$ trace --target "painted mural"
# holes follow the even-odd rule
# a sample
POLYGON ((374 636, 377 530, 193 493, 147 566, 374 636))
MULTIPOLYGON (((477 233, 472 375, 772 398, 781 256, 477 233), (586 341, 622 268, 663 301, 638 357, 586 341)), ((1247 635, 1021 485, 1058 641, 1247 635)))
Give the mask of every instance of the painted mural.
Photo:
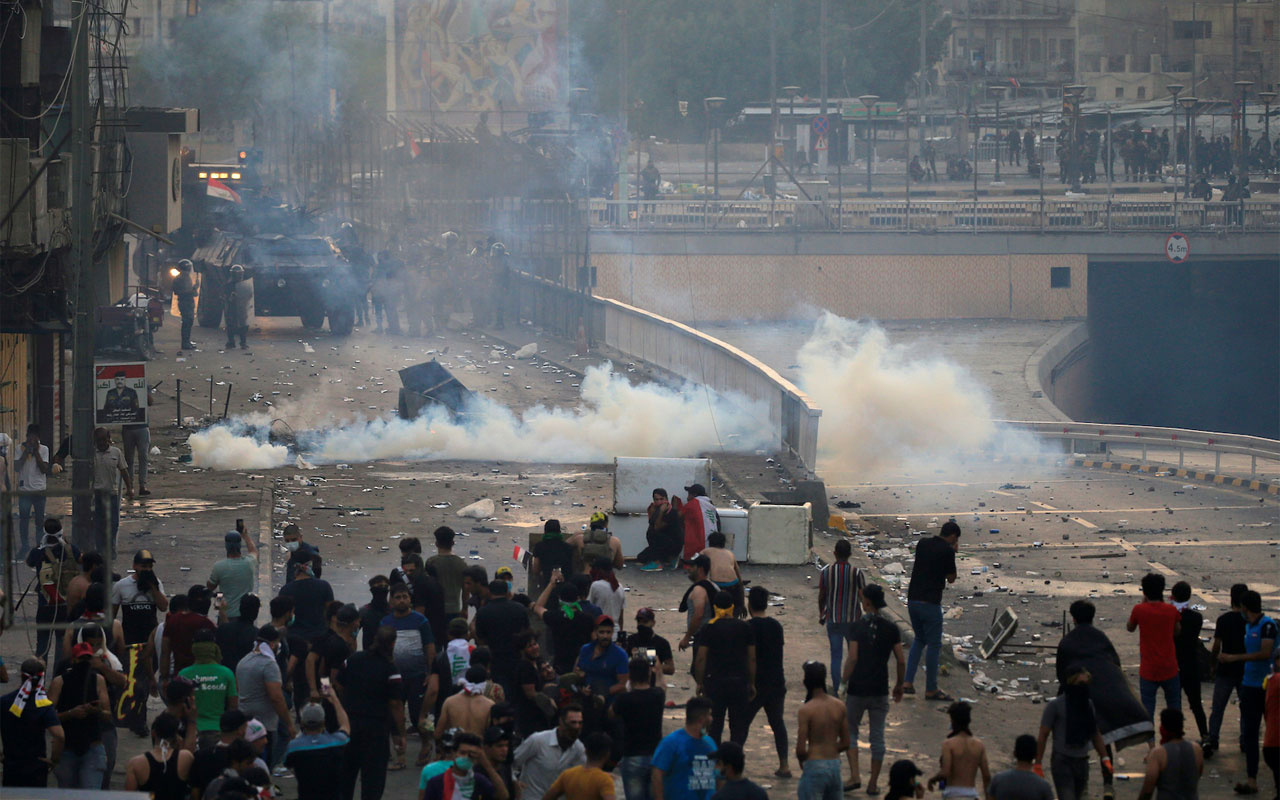
POLYGON ((559 0, 400 0, 396 1, 398 105, 401 111, 419 112, 484 111, 538 111, 553 108, 559 95, 557 53, 559 0))

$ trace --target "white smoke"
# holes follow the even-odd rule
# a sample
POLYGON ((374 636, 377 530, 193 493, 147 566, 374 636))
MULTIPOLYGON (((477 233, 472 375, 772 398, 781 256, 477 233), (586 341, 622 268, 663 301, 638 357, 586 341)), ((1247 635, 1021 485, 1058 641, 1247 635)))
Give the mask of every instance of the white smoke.
POLYGON ((992 404, 986 389, 959 366, 938 356, 926 356, 890 341, 885 331, 874 323, 848 320, 827 312, 818 319, 813 332, 798 353, 801 387, 823 409, 819 440, 821 466, 864 480, 918 462, 934 465, 980 449, 1036 449, 1030 438, 992 422, 992 404))
MULTIPOLYGON (((300 431, 297 442, 313 463, 358 462, 388 459, 448 459, 559 463, 605 463, 617 456, 691 456, 717 450, 746 451, 777 447, 777 433, 768 423, 768 410, 744 398, 716 395, 691 384, 675 389, 654 383, 634 384, 606 367, 594 367, 585 372, 578 406, 566 410, 537 406, 518 414, 485 397, 478 398, 461 417, 452 418, 442 409, 432 409, 412 421, 391 417, 359 421, 334 428, 300 431)), ((192 435, 189 440, 195 466, 221 469, 280 467, 290 460, 289 448, 269 443, 263 417, 256 415, 251 420, 243 418, 192 435)))

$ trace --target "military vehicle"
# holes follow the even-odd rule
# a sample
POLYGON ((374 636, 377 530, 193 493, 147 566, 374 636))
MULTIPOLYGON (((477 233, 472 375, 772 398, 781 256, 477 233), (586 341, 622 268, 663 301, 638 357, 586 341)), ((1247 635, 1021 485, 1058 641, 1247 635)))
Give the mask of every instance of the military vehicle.
POLYGON ((354 301, 366 282, 357 275, 358 268, 345 258, 328 237, 314 235, 286 235, 278 233, 244 235, 215 231, 208 243, 195 251, 192 260, 202 276, 197 318, 201 327, 219 327, 223 316, 228 275, 232 264, 243 264, 247 276, 253 279, 254 297, 254 315, 258 317, 299 317, 306 328, 320 329, 328 318, 330 332, 336 335, 349 335, 354 323, 354 301))

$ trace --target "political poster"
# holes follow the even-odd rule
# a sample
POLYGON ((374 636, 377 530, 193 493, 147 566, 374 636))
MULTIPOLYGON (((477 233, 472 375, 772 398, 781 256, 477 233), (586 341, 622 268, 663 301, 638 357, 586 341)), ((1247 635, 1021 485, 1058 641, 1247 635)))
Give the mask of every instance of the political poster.
POLYGON ((108 363, 95 363, 95 422, 96 426, 143 424, 147 422, 147 407, 148 395, 144 362, 108 363))

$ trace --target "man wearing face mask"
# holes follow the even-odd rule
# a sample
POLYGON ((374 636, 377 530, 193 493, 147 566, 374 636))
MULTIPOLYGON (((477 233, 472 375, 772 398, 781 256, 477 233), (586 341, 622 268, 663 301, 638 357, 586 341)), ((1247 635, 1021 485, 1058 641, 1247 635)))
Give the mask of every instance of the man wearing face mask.
POLYGON ((509 793, 485 753, 481 737, 471 732, 458 735, 458 749, 451 768, 442 774, 430 779, 419 793, 419 800, 450 800, 460 797, 476 800, 507 800, 509 793))
POLYGON ((291 583, 295 579, 297 564, 305 562, 309 563, 312 556, 320 554, 319 548, 304 541, 302 533, 298 525, 289 523, 283 530, 284 545, 289 554, 285 569, 285 584, 291 583))
POLYGON ((667 675, 674 674, 675 670, 672 650, 669 641, 655 632, 656 616, 652 608, 645 607, 638 610, 635 617, 636 630, 627 637, 623 646, 630 657, 647 657, 647 650, 654 650, 654 676, 656 680, 658 670, 667 675))
POLYGON ((278 725, 285 724, 290 740, 297 735, 297 729, 287 707, 282 686, 282 676, 277 660, 277 653, 280 646, 280 633, 270 622, 261 627, 253 650, 238 663, 235 673, 238 696, 238 708, 249 716, 258 720, 267 728, 270 743, 266 751, 271 753, 278 725))
POLYGON ((294 601, 294 621, 291 627, 291 632, 308 641, 323 634, 326 628, 324 611, 328 603, 334 600, 332 588, 328 582, 320 578, 321 559, 319 555, 313 555, 310 561, 299 561, 295 567, 295 580, 280 590, 280 596, 292 597, 294 601))
POLYGON ((376 575, 368 581, 372 600, 360 608, 361 649, 367 650, 372 648, 381 620, 391 612, 389 599, 390 583, 386 575, 376 575))

